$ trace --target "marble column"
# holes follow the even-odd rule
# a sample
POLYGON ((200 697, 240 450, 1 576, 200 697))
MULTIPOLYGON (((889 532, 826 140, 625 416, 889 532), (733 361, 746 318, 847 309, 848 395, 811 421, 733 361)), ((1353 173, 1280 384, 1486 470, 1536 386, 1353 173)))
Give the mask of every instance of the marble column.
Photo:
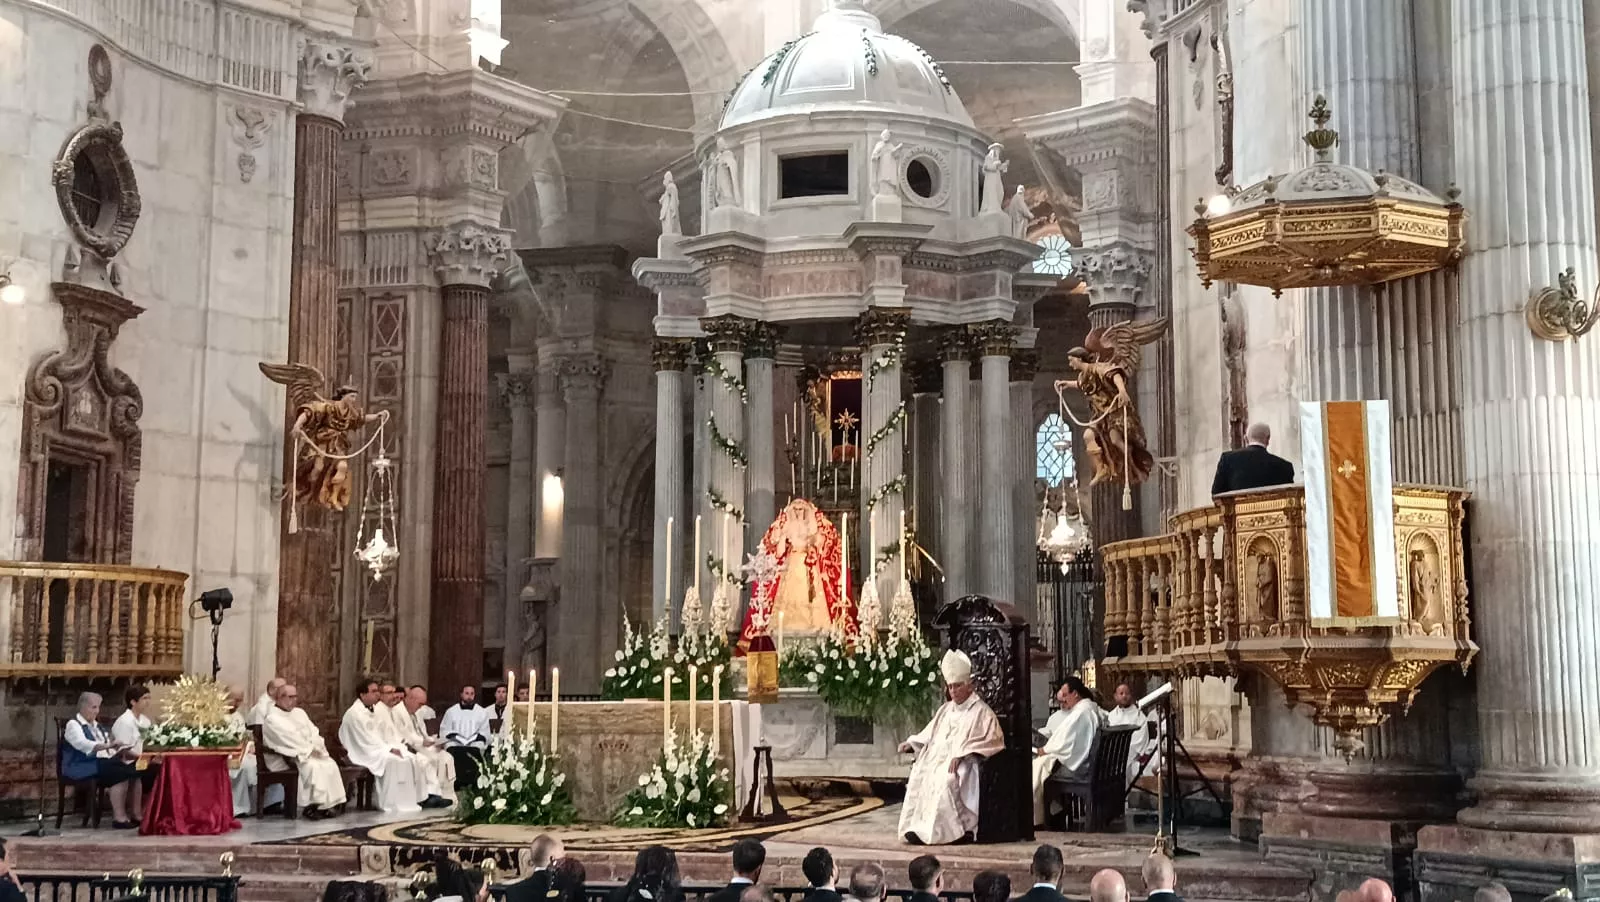
POLYGON ((1010 359, 1010 381, 1011 429, 1008 439, 1012 472, 1014 540, 1014 602, 1019 612, 1038 628, 1037 603, 1037 583, 1038 579, 1036 538, 1038 506, 1037 489, 1037 468, 1033 408, 1034 379, 1039 368, 1039 354, 1035 350, 1018 348, 1010 359))
MULTIPOLYGON (((1172 133, 1169 84, 1169 41, 1159 40, 1153 43, 1151 54, 1155 67, 1156 100, 1155 113, 1156 185, 1153 253, 1150 286, 1154 298, 1156 315, 1171 318, 1173 313, 1172 304, 1173 247, 1171 210, 1173 197, 1171 151, 1172 133)), ((1176 404, 1176 364, 1174 328, 1163 334, 1152 348, 1156 359, 1156 391, 1158 402, 1158 420, 1152 433, 1158 454, 1173 456, 1177 455, 1176 404)), ((1175 471, 1172 476, 1157 475, 1162 513, 1175 512, 1178 506, 1178 480, 1175 471)))
POLYGON ((1593 710, 1600 695, 1600 642, 1594 592, 1600 581, 1600 484, 1594 477, 1596 449, 1600 449, 1600 348, 1594 335, 1559 344, 1533 338, 1522 311, 1531 292, 1556 283, 1559 271, 1571 266, 1584 296, 1598 283, 1595 208, 1582 0, 1526 0, 1513 4, 1457 1, 1451 9, 1455 168, 1472 221, 1474 253, 1462 262, 1458 342, 1473 358, 1466 367, 1476 374, 1463 383, 1464 485, 1473 496, 1471 546, 1475 632, 1484 645, 1477 659, 1482 765, 1472 783, 1479 801, 1458 818, 1471 826, 1537 832, 1600 833, 1600 723, 1593 710))
POLYGON ((532 526, 534 495, 534 424, 533 410, 535 374, 528 370, 530 361, 520 355, 512 358, 513 371, 500 376, 499 389, 511 417, 511 437, 508 481, 504 592, 503 659, 505 669, 521 669, 523 636, 522 590, 526 584, 527 564, 532 554, 532 526))
MULTIPOLYGON (((910 482, 913 500, 906 518, 915 543, 944 566, 941 507, 944 502, 945 480, 941 478, 941 405, 940 396, 942 365, 938 359, 923 357, 911 360, 908 370, 912 393, 912 404, 909 425, 911 448, 910 482)), ((945 587, 940 586, 936 572, 920 554, 907 551, 915 556, 907 561, 912 570, 921 567, 924 583, 934 588, 941 598, 945 597, 945 587)))
POLYGON ((875 568, 877 587, 885 615, 897 586, 901 555, 899 529, 901 515, 906 506, 905 449, 906 428, 909 414, 904 401, 902 386, 904 341, 910 315, 902 310, 873 307, 864 312, 856 323, 856 339, 863 349, 862 368, 864 412, 859 445, 861 456, 861 537, 869 550, 862 565, 875 568))
POLYGON ((603 583, 600 563, 603 559, 600 421, 600 399, 606 371, 603 359, 590 352, 562 356, 559 367, 560 385, 566 403, 565 436, 567 459, 563 481, 564 503, 561 555, 561 593, 556 613, 557 628, 550 634, 561 637, 548 654, 551 665, 562 668, 564 687, 575 693, 598 693, 601 673, 615 646, 615 637, 605 631, 601 597, 603 583))
POLYGON ((746 533, 746 553, 753 552, 754 545, 776 517, 776 452, 774 417, 774 368, 779 339, 777 328, 766 323, 754 323, 745 350, 745 366, 749 397, 746 415, 747 450, 749 465, 746 471, 746 493, 749 528, 746 533))
POLYGON ((538 561, 551 562, 559 558, 561 550, 564 503, 562 480, 565 465, 566 429, 564 404, 559 382, 558 360, 548 348, 541 351, 536 381, 535 412, 535 521, 533 558, 538 561))
POLYGON ((656 383, 655 501, 653 553, 652 600, 653 620, 673 614, 675 606, 681 604, 686 556, 680 550, 693 545, 693 523, 685 523, 682 516, 686 479, 684 455, 685 395, 685 370, 692 355, 693 342, 685 339, 656 338, 653 349, 656 383), (674 518, 670 545, 666 529, 669 517, 674 518), (667 563, 670 559, 672 579, 668 582, 667 563))
MULTIPOLYGON (((304 107, 295 120, 295 157, 287 362, 311 365, 330 379, 343 378, 334 372, 337 323, 337 160, 344 113, 349 93, 364 82, 371 64, 370 54, 330 38, 312 37, 303 50, 298 96, 304 107)), ((339 635, 330 626, 330 615, 339 609, 334 575, 340 564, 335 515, 318 506, 302 503, 297 510, 297 531, 289 532, 287 510, 281 520, 276 653, 277 672, 301 687, 301 705, 321 720, 339 711, 339 635)), ((285 408, 284 484, 293 486, 295 466, 290 428, 298 412, 285 408)))
POLYGON ((969 524, 972 520, 971 480, 966 477, 970 457, 975 448, 972 438, 975 426, 971 401, 971 337, 964 328, 956 327, 945 332, 941 338, 942 380, 942 404, 939 434, 941 470, 943 474, 940 497, 941 543, 941 565, 945 571, 944 601, 956 600, 975 591, 975 582, 972 575, 969 524))
POLYGON ((974 336, 980 355, 979 443, 981 450, 978 555, 978 591, 995 599, 1016 603, 1014 496, 1014 477, 1015 455, 1009 452, 1012 439, 1011 419, 1010 364, 1017 330, 1008 324, 996 321, 974 327, 974 336))
POLYGON ((730 315, 703 320, 714 364, 706 374, 709 414, 701 428, 707 432, 706 452, 708 463, 707 495, 713 510, 702 531, 706 549, 714 563, 709 567, 713 577, 703 586, 704 600, 709 607, 718 579, 733 580, 743 560, 745 522, 747 518, 744 470, 748 467, 749 449, 744 428, 748 389, 744 371, 744 353, 752 323, 748 320, 730 315))
MULTIPOLYGON (((702 603, 709 603, 708 594, 714 585, 712 575, 706 564, 710 547, 710 529, 714 520, 709 494, 711 469, 712 465, 706 426, 711 410, 711 397, 706 366, 711 354, 708 343, 697 342, 691 364, 693 392, 692 435, 693 496, 688 505, 692 517, 699 518, 702 525, 702 549, 698 560, 691 560, 685 577, 692 579, 696 573, 701 581, 702 603)), ((691 531, 687 533, 691 557, 693 536, 691 519, 691 531)))

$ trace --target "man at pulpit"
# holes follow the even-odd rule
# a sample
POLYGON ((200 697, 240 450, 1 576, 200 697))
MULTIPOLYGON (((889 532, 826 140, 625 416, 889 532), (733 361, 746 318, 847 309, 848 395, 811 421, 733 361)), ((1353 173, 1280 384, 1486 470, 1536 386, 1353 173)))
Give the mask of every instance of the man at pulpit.
POLYGON ((795 498, 779 514, 763 536, 760 550, 777 564, 776 579, 755 584, 739 645, 742 654, 760 629, 780 624, 788 636, 822 635, 831 631, 837 622, 848 636, 855 631, 854 610, 842 591, 842 558, 838 530, 810 501, 795 498))

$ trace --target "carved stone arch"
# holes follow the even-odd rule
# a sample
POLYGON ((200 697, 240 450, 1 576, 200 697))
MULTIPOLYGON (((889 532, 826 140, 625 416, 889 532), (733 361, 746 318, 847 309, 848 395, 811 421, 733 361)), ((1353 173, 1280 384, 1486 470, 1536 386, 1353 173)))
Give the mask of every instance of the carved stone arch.
POLYGON ((144 312, 141 308, 113 293, 71 283, 54 283, 51 288, 62 307, 68 347, 38 357, 29 370, 25 382, 19 498, 20 556, 25 560, 58 560, 128 565, 132 559, 135 490, 140 472, 142 396, 132 379, 109 362, 109 349, 122 324, 144 312), (47 513, 52 492, 66 493, 64 534, 52 533, 53 542, 46 542, 47 513))
POLYGON ((735 62, 717 22, 707 12, 698 0, 630 0, 632 6, 662 33, 678 58, 693 96, 697 138, 713 130, 720 116, 725 92, 731 92, 743 69, 735 62))
MULTIPOLYGON (((1076 45, 1081 34, 1079 5, 1075 2, 1061 3, 1056 0, 1011 0, 1015 5, 1038 13, 1062 29, 1076 45)), ((886 29, 892 32, 895 24, 926 7, 933 5, 942 0, 868 0, 866 5, 871 12, 878 16, 886 29)))
POLYGON ((607 490, 608 531, 615 537, 616 554, 609 568, 616 580, 613 598, 635 623, 648 622, 651 614, 651 557, 653 550, 654 477, 655 441, 653 421, 644 417, 631 432, 607 490))

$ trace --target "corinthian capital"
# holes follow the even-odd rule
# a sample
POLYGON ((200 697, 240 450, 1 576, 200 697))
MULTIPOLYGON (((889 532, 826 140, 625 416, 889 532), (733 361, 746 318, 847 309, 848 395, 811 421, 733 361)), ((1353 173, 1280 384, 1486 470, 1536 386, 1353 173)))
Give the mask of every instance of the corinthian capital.
POLYGON ((1092 305, 1111 304, 1139 306, 1155 263, 1151 252, 1121 242, 1073 253, 1077 271, 1087 284, 1092 305))
POLYGON ((302 47, 298 70, 299 99, 308 114, 320 116, 342 122, 350 93, 366 82, 373 60, 370 51, 333 37, 307 37, 302 47))
POLYGON ((429 247, 441 286, 464 285, 487 289, 497 274, 508 265, 510 258, 510 233, 505 230, 487 227, 471 221, 462 221, 439 230, 432 239, 429 247))

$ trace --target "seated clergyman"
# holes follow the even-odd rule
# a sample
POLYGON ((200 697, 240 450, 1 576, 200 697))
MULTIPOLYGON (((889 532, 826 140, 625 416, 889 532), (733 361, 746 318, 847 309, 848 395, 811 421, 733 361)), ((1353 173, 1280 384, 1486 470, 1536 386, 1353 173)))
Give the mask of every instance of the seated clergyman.
POLYGON ((448 806, 430 787, 434 774, 427 763, 405 748, 390 718, 387 706, 380 712, 380 686, 376 681, 363 680, 356 699, 344 714, 338 736, 351 762, 366 769, 375 777, 378 809, 387 812, 410 812, 424 808, 448 806))
POLYGON ((445 750, 443 741, 426 733, 426 688, 420 685, 414 685, 404 691, 396 691, 395 700, 389 707, 390 715, 405 746, 425 761, 433 771, 433 782, 437 787, 436 791, 447 803, 456 801, 456 772, 454 758, 445 750))
MULTIPOLYGON (((257 781, 257 763, 253 743, 247 739, 236 767, 230 762, 229 775, 234 817, 248 816, 251 812, 257 781)), ((228 699, 230 712, 228 716, 229 725, 243 735, 248 736, 245 721, 245 712, 241 711, 244 695, 237 690, 231 690, 228 699)))
POLYGON ((942 659, 940 667, 949 695, 926 728, 903 743, 900 751, 918 753, 912 768, 897 832, 911 843, 941 844, 974 839, 978 824, 979 786, 979 761, 1005 749, 1005 739, 996 715, 975 691, 971 681, 973 664, 965 653, 951 649, 942 659))
POLYGON ((1096 737, 1105 724, 1105 716, 1082 680, 1075 676, 1069 676, 1057 690, 1056 699, 1066 717, 1053 731, 1043 747, 1035 751, 1033 770, 1034 824, 1043 824, 1046 814, 1044 792, 1045 782, 1052 774, 1069 779, 1086 779, 1091 766, 1096 737))
POLYGON ((456 785, 458 789, 474 785, 477 779, 481 757, 491 743, 490 718, 488 710, 476 704, 476 687, 468 685, 461 687, 459 703, 448 708, 442 716, 438 730, 447 750, 455 760, 457 775, 456 785))
POLYGON ((346 801, 346 791, 337 762, 329 755, 322 735, 303 710, 298 707, 298 691, 293 684, 285 684, 277 693, 273 707, 267 713, 262 724, 267 766, 270 771, 287 771, 292 760, 297 768, 299 800, 308 818, 333 817, 341 811, 346 801))

